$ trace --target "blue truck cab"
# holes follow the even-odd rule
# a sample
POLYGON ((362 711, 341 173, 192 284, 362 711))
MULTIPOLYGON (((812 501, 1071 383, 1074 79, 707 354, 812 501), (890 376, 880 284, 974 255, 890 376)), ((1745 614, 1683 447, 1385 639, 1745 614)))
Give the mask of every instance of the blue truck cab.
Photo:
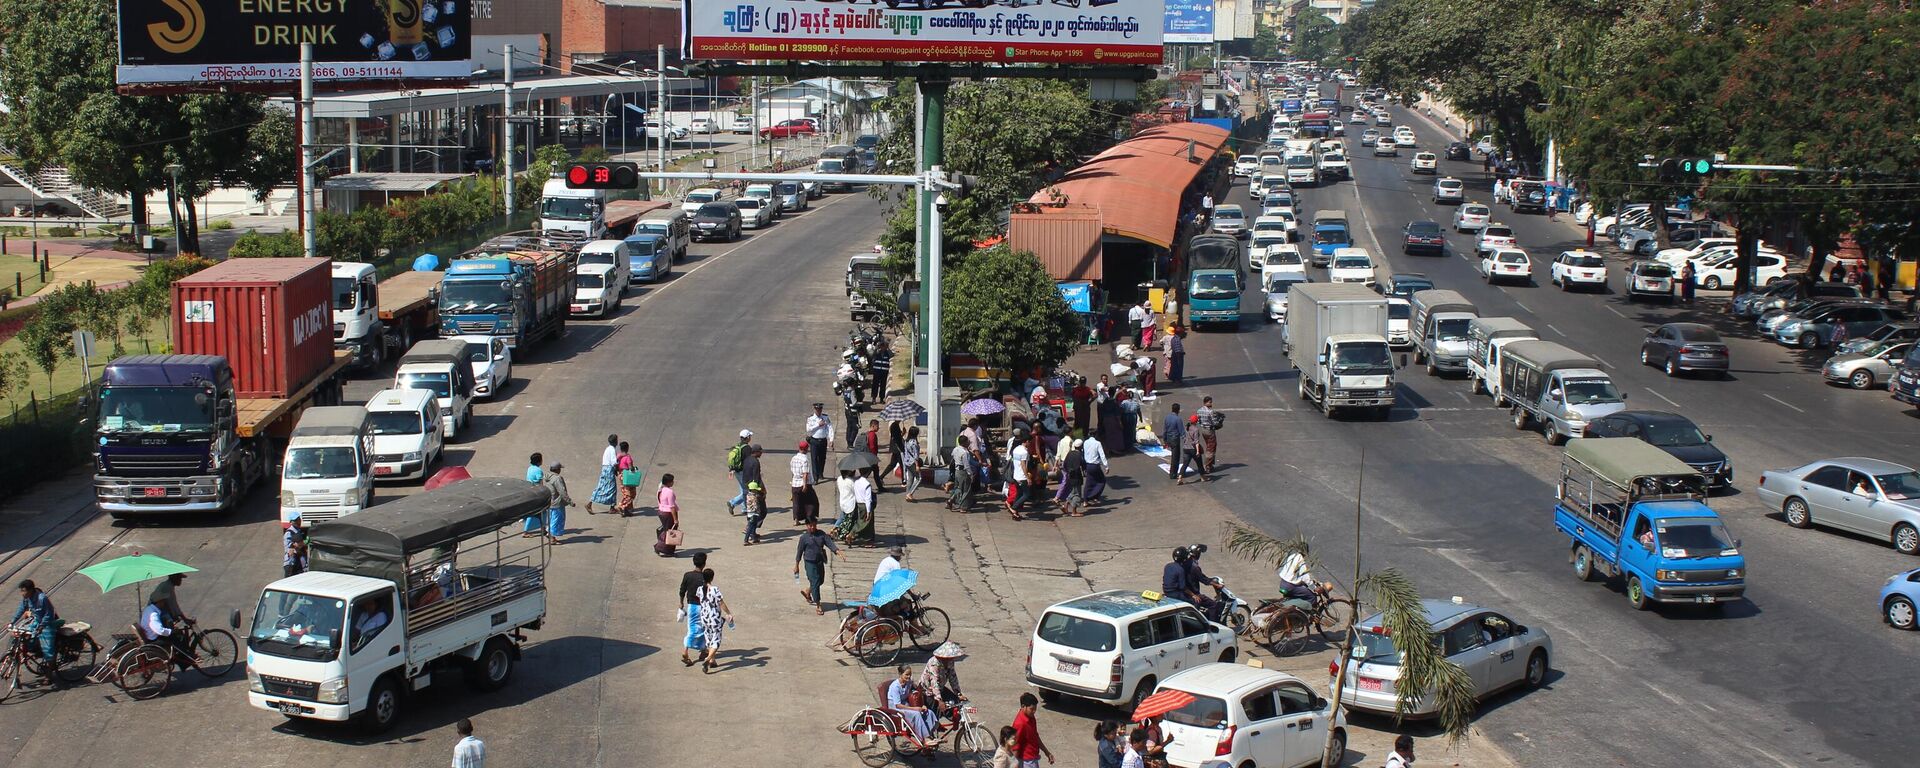
POLYGON ((1746 568, 1739 541, 1733 538, 1716 512, 1705 504, 1709 484, 1701 473, 1656 447, 1634 438, 1584 438, 1571 441, 1563 457, 1554 526, 1569 537, 1569 557, 1576 577, 1584 581, 1614 577, 1622 578, 1627 599, 1637 609, 1647 609, 1655 603, 1683 603, 1716 607, 1743 597, 1746 568))
POLYGON ((1216 325, 1237 326, 1240 318, 1240 302, 1245 285, 1241 268, 1241 244, 1237 237, 1229 235, 1207 234, 1191 238, 1187 250, 1188 279, 1186 293, 1189 326, 1216 325))
POLYGON ((450 263, 443 276, 439 298, 442 337, 481 336, 504 339, 516 360, 535 342, 562 334, 573 290, 572 272, 578 249, 525 233, 510 233, 487 241, 450 263))

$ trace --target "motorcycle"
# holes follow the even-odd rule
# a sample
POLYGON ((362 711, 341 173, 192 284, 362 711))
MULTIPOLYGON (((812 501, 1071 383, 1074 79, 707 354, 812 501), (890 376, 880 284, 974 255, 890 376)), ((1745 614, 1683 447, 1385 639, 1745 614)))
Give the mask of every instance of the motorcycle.
POLYGON ((1250 630, 1252 611, 1250 604, 1227 588, 1223 580, 1215 579, 1211 585, 1214 590, 1218 602, 1219 622, 1233 631, 1235 635, 1244 635, 1250 630))

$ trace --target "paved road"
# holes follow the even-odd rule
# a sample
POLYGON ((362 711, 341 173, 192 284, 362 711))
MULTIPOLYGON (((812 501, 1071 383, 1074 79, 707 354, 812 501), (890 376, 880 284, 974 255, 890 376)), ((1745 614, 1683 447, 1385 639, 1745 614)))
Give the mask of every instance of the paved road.
MULTIPOLYGON (((1910 411, 1881 394, 1830 388, 1814 372, 1821 356, 1760 342, 1719 319, 1717 299, 1689 308, 1628 304, 1620 294, 1566 295, 1547 285, 1544 260, 1585 240, 1569 219, 1502 215, 1537 261, 1538 286, 1487 287, 1461 253, 1472 253, 1467 238, 1452 234, 1446 257, 1403 256, 1399 228, 1414 218, 1448 222, 1452 209, 1430 204, 1431 178, 1408 172, 1410 154, 1374 160, 1354 132, 1355 179, 1303 192, 1306 209, 1345 208, 1362 230, 1357 239, 1395 271, 1420 271, 1478 304, 1483 315, 1518 316, 1550 338, 1600 358, 1635 408, 1677 411, 1695 419, 1734 460, 1738 490, 1713 502, 1742 542, 1753 576, 1746 599, 1718 616, 1683 610, 1632 611, 1617 587, 1579 583, 1570 574, 1565 538, 1552 529, 1551 508, 1559 453, 1534 433, 1523 433, 1460 379, 1431 379, 1412 366, 1401 371, 1400 404, 1389 423, 1327 420, 1304 406, 1256 292, 1245 298, 1240 332, 1190 335, 1188 369, 1196 391, 1214 395, 1237 414, 1231 426, 1250 431, 1276 470, 1209 487, 1226 505, 1277 533, 1305 532, 1336 575, 1352 572, 1356 489, 1364 467, 1361 555, 1365 569, 1393 566, 1413 575, 1428 596, 1456 595, 1513 612, 1522 622, 1545 626, 1555 639, 1557 675, 1546 691, 1502 696, 1484 708, 1480 722, 1522 765, 1894 765, 1919 742, 1890 701, 1903 700, 1920 680, 1911 664, 1913 639, 1881 625, 1871 596, 1888 575, 1915 565, 1883 544, 1827 531, 1790 529, 1751 492, 1759 471, 1833 455, 1914 456, 1920 435, 1910 411), (1734 337, 1731 380, 1671 379, 1636 362, 1645 327, 1682 319, 1714 323, 1734 337)), ((1488 201, 1491 183, 1475 164, 1443 162, 1442 172, 1468 180, 1473 200, 1488 201)), ((1416 126, 1425 150, 1442 144, 1432 124, 1403 113, 1416 126)), ((1239 186, 1229 200, 1258 209, 1239 186)))
MULTIPOLYGON (((449 725, 458 717, 478 717, 499 765, 641 765, 683 749, 674 762, 689 763, 716 748, 682 709, 703 700, 745 733, 790 726, 778 703, 805 700, 801 677, 754 674, 754 686, 684 672, 678 661, 672 589, 687 560, 661 561, 651 553, 654 521, 575 514, 550 567, 549 623, 533 635, 512 685, 494 695, 472 696, 457 681, 419 698, 396 731, 372 741, 331 725, 283 724, 277 716, 247 708, 242 672, 214 681, 186 679, 160 700, 131 703, 100 686, 9 701, 0 711, 0 765, 91 766, 134 759, 149 765, 361 764, 442 765, 451 746, 449 725)), ((815 209, 734 244, 697 244, 669 281, 637 289, 613 320, 572 323, 565 338, 516 368, 509 399, 478 406, 472 432, 447 451, 447 461, 490 475, 519 475, 531 450, 566 463, 576 500, 590 493, 605 433, 629 438, 652 479, 669 470, 679 476, 692 548, 711 549, 738 538, 738 521, 719 512, 732 489, 721 473, 723 449, 741 425, 767 434, 773 452, 796 430, 814 381, 824 381, 846 327, 841 283, 845 256, 869 248, 884 220, 874 202, 857 192, 815 201, 815 209)), ((223 624, 230 609, 250 617, 260 586, 280 575, 273 494, 260 491, 239 515, 124 528, 96 518, 19 573, 51 586, 64 616, 94 622, 96 638, 127 631, 141 597, 131 590, 102 595, 71 571, 100 556, 149 551, 199 567, 182 589, 183 605, 206 623, 223 624)), ((755 631, 755 617, 774 596, 751 588, 743 560, 715 562, 741 621, 728 662, 746 670, 766 666, 771 623, 755 631)), ((364 399, 384 384, 370 375, 350 383, 348 399, 364 399)), ((383 499, 415 492, 418 486, 382 487, 383 499)), ((808 729, 809 740, 834 735, 825 725, 808 729)))

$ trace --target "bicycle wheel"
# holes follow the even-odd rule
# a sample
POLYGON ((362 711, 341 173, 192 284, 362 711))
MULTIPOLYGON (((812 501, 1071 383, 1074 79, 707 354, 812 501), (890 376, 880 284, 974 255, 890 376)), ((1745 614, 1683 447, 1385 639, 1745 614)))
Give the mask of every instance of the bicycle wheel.
POLYGON ((991 736, 985 727, 975 723, 968 722, 961 725, 955 734, 954 751, 962 768, 985 768, 990 765, 996 749, 991 736))
POLYGON ((167 650, 153 645, 142 645, 123 655, 116 670, 114 681, 116 686, 136 700, 146 700, 157 696, 167 688, 171 681, 172 667, 167 650))
POLYGON ((883 619, 867 623, 857 631, 851 648, 853 653, 868 667, 882 667, 892 663, 901 649, 902 639, 899 625, 891 620, 883 619))
POLYGON ((10 653, 4 657, 0 657, 0 701, 4 701, 10 698, 20 686, 22 673, 21 665, 16 654, 10 653))
POLYGON ((941 609, 928 607, 921 609, 915 621, 917 625, 913 635, 915 648, 923 652, 931 652, 947 641, 950 635, 951 625, 948 615, 941 609))
POLYGON ((238 648, 236 639, 229 631, 218 629, 209 629, 201 632, 194 641, 195 665, 199 672, 209 678, 216 678, 224 676, 234 667, 238 660, 238 648))
POLYGON ((78 683, 88 678, 96 664, 101 650, 99 645, 86 636, 82 635, 71 639, 79 647, 61 650, 60 654, 62 666, 57 669, 57 673, 61 680, 68 683, 78 683))
POLYGON ((1288 610, 1275 618, 1270 645, 1277 656, 1290 656, 1300 651, 1304 646, 1307 639, 1310 625, 1306 618, 1298 611, 1288 610))

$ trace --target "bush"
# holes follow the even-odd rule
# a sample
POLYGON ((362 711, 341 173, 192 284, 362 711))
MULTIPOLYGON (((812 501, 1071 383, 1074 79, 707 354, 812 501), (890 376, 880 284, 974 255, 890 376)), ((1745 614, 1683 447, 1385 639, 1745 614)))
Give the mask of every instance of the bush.
POLYGON ((10 237, 26 237, 29 233, 29 228, 22 226, 5 226, 0 228, 0 235, 4 235, 10 237))
POLYGON ((296 234, 289 232, 267 234, 248 232, 239 236, 229 251, 228 258, 279 258, 300 257, 303 253, 303 246, 296 234))
POLYGON ((235 227, 232 222, 228 220, 215 220, 208 225, 208 229, 212 231, 222 231, 231 230, 235 227))
POLYGON ((75 228, 66 226, 49 227, 47 231, 49 237, 57 238, 74 237, 77 233, 75 228))

